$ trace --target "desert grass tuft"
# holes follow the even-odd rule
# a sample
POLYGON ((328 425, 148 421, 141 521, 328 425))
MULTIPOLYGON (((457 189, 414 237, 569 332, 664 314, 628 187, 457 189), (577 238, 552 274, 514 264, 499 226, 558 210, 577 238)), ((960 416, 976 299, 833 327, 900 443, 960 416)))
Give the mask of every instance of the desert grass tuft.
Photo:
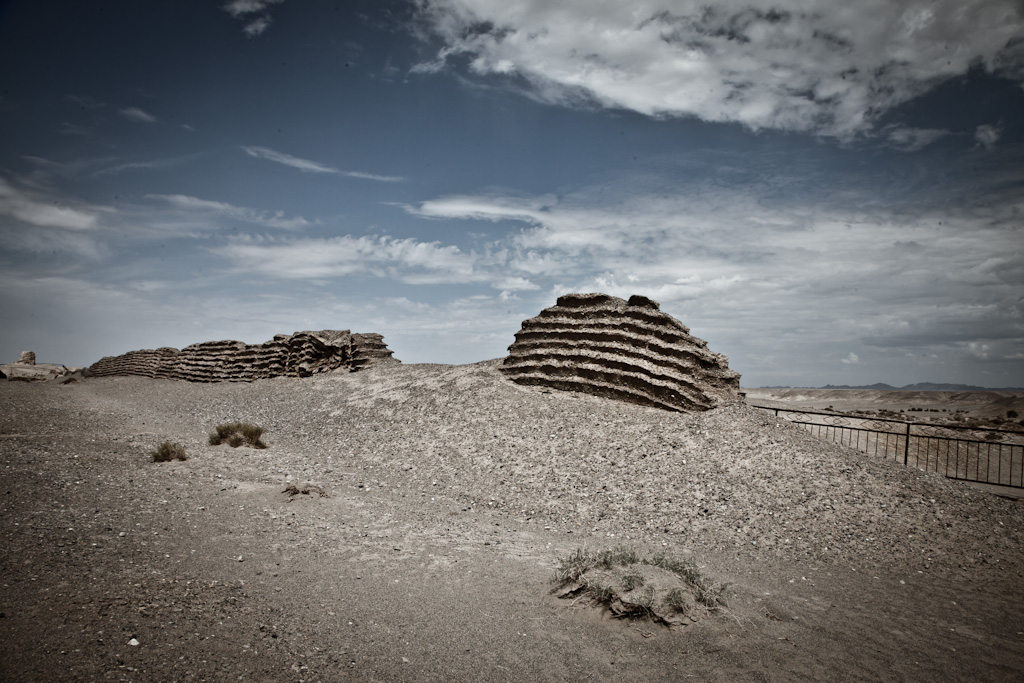
POLYGON ((598 601, 607 605, 616 598, 643 588, 639 595, 635 594, 630 600, 644 616, 656 616, 656 595, 653 587, 644 585, 644 577, 632 566, 640 564, 658 567, 673 574, 681 580, 687 590, 681 587, 671 589, 657 603, 677 612, 685 613, 689 608, 687 596, 691 594, 696 603, 711 611, 726 607, 725 597, 729 584, 719 584, 699 569, 693 561, 660 554, 644 558, 632 549, 617 547, 609 550, 591 551, 579 548, 567 557, 559 560, 552 581, 561 585, 574 583, 598 601), (627 567, 626 571, 617 580, 622 592, 616 592, 614 586, 608 586, 590 574, 594 570, 611 570, 617 567, 627 567))
POLYGON ((187 455, 184 447, 176 443, 172 443, 168 441, 163 441, 151 454, 153 462, 166 462, 174 460, 179 460, 183 461, 187 459, 187 455))
POLYGON ((644 560, 644 563, 664 569, 673 573, 681 578, 693 589, 696 601, 711 610, 726 605, 724 597, 729 584, 717 584, 708 576, 702 572, 692 561, 676 559, 660 553, 649 560, 644 560))
POLYGON ((677 587, 669 590, 664 599, 665 604, 670 608, 678 612, 685 614, 688 610, 689 606, 686 597, 686 593, 681 589, 677 587))
POLYGON ((226 443, 232 447, 238 447, 244 445, 259 449, 267 447, 261 438, 264 432, 263 428, 249 423, 241 422, 219 424, 209 436, 209 444, 214 446, 226 443))
POLYGON ((620 582, 623 588, 626 592, 629 592, 644 585, 644 578, 638 573, 634 571, 632 572, 628 572, 620 578, 620 582))

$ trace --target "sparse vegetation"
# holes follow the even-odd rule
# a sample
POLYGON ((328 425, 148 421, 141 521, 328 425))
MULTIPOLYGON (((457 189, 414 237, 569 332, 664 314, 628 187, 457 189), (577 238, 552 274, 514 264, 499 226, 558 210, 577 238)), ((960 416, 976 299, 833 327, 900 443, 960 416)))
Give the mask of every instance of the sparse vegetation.
POLYGON ((209 444, 214 446, 225 443, 234 448, 244 445, 254 448, 261 449, 268 447, 262 440, 263 428, 249 423, 241 422, 219 424, 209 436, 209 444))
POLYGON ((645 563, 665 569, 680 577, 693 589, 696 601, 711 610, 726 605, 724 598, 729 584, 717 584, 699 569, 694 562, 676 559, 665 555, 658 555, 645 563))
POLYGON ((179 460, 183 461, 187 459, 186 449, 179 444, 167 441, 163 441, 151 454, 153 462, 168 462, 174 460, 179 460))
POLYGON ((716 583, 691 561, 661 554, 650 557, 642 557, 632 550, 622 547, 597 552, 578 549, 568 557, 560 560, 552 580, 561 590, 560 596, 586 594, 598 603, 609 607, 616 617, 650 617, 667 624, 678 623, 679 616, 690 616, 695 603, 710 612, 726 606, 725 597, 728 585, 716 583), (650 575, 651 569, 643 570, 644 566, 657 568, 666 573, 650 575), (616 576, 612 572, 619 567, 625 570, 616 576), (644 573, 654 577, 651 581, 645 580, 644 573))
POLYGON ((638 573, 634 571, 625 574, 621 577, 620 582, 624 590, 628 592, 644 585, 644 578, 638 573))

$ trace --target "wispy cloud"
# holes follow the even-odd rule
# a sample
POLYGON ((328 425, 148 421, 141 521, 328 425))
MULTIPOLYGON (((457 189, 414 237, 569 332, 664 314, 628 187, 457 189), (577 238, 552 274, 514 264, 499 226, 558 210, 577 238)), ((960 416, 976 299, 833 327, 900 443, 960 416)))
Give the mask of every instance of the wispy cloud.
POLYGON ((244 22, 243 32, 250 37, 258 37, 268 28, 271 22, 269 11, 274 5, 281 4, 284 0, 230 0, 222 8, 233 17, 244 22))
POLYGON ((380 175, 355 171, 342 171, 343 175, 350 177, 377 181, 382 182, 400 182, 404 181, 404 178, 400 176, 394 176, 380 175))
POLYGON ((472 75, 525 78, 535 98, 568 106, 584 102, 656 116, 694 116, 710 122, 736 122, 755 130, 765 128, 809 132, 846 139, 868 132, 880 115, 924 92, 938 82, 967 72, 975 63, 1011 76, 1024 72, 1024 51, 1014 48, 1024 28, 1024 19, 1015 0, 923 1, 866 0, 853 9, 838 8, 829 0, 779 0, 766 9, 756 9, 747 0, 722 0, 711 5, 703 0, 638 0, 627 3, 594 3, 589 0, 564 0, 558 3, 497 0, 437 0, 421 5, 424 24, 445 43, 435 59, 413 70, 430 72, 464 62, 472 75))
POLYGON ((41 227, 71 230, 87 230, 96 227, 100 212, 110 210, 102 207, 74 208, 54 203, 52 199, 18 188, 0 178, 0 216, 8 216, 22 222, 41 227))
POLYGON ((897 126, 887 128, 882 132, 895 147, 900 150, 910 152, 916 151, 926 147, 944 136, 949 135, 949 131, 941 129, 925 129, 897 126))
POLYGON ((482 280, 488 277, 477 272, 475 255, 463 253, 458 247, 434 242, 421 242, 411 238, 399 239, 387 236, 345 236, 326 238, 308 238, 275 240, 258 237, 239 238, 224 246, 211 249, 216 253, 228 259, 247 272, 288 280, 319 280, 361 274, 393 278, 413 284, 463 283, 482 280))
POLYGON ((345 171, 313 161, 297 157, 265 147, 255 146, 243 146, 242 149, 250 156, 270 161, 297 169, 304 172, 317 173, 339 174, 344 176, 383 182, 399 182, 405 179, 399 176, 380 175, 356 171, 345 171))
POLYGON ((265 147, 255 146, 243 146, 242 149, 250 156, 263 159, 298 169, 304 172, 317 173, 339 173, 339 170, 316 162, 300 158, 265 147))
POLYGON ((286 218, 282 211, 266 211, 233 205, 229 203, 203 199, 191 196, 178 194, 169 195, 151 194, 146 197, 165 202, 180 210, 210 215, 218 218, 234 220, 274 228, 289 230, 297 230, 310 226, 311 222, 301 216, 286 218))
POLYGON ((159 119, 151 114, 137 107, 127 107, 119 110, 119 113, 125 118, 131 121, 143 123, 156 123, 159 119))
POLYGON ((87 127, 69 122, 62 122, 58 128, 58 132, 63 135, 86 136, 91 134, 91 130, 87 127))
POLYGON ((169 168, 179 165, 189 157, 183 156, 164 159, 159 159, 146 161, 130 162, 125 162, 102 168, 93 173, 94 176, 113 175, 121 173, 125 171, 140 170, 151 170, 169 168))

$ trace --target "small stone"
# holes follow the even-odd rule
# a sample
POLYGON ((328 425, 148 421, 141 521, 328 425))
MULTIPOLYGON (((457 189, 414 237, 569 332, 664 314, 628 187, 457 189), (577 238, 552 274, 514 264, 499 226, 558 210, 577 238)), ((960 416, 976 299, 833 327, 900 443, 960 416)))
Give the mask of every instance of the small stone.
POLYGON ((135 638, 133 638, 128 641, 128 645, 134 647, 140 646, 140 642, 135 638))

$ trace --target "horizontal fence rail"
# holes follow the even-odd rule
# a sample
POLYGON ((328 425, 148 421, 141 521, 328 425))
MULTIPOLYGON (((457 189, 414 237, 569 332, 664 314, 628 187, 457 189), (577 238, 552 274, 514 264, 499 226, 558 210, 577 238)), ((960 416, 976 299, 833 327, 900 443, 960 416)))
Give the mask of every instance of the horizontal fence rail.
POLYGON ((937 472, 953 479, 1019 488, 1024 488, 1024 434, 1015 431, 902 421, 883 418, 849 415, 751 405, 756 408, 774 412, 776 416, 807 429, 812 435, 871 454, 883 456, 926 471, 937 472))

